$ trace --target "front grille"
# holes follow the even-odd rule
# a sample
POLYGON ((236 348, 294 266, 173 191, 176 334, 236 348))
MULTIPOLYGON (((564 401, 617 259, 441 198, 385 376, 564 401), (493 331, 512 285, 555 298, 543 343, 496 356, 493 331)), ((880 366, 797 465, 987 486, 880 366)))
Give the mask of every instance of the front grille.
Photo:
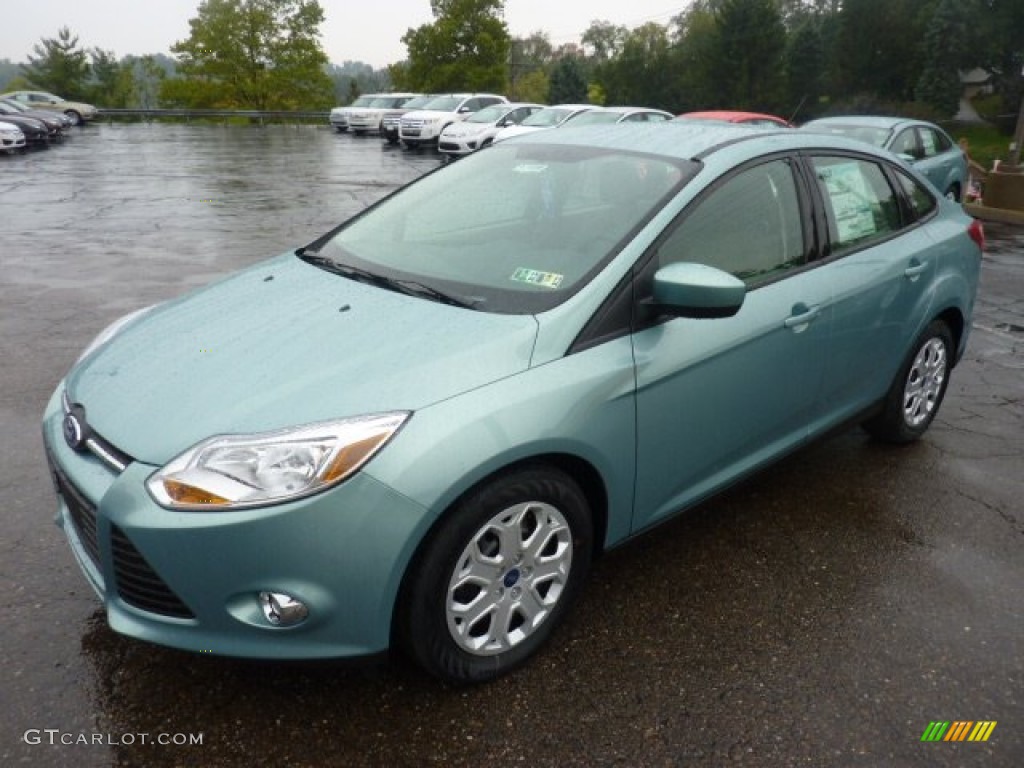
POLYGON ((189 619, 194 618, 194 614, 169 587, 165 584, 131 542, 123 531, 116 526, 111 526, 111 543, 117 589, 119 596, 127 603, 138 609, 174 618, 189 619))
POLYGON ((401 121, 401 127, 404 129, 418 129, 424 126, 425 121, 421 119, 407 119, 403 118, 401 121))
POLYGON ((83 548, 95 567, 99 569, 99 553, 95 507, 69 480, 51 461, 51 465, 58 492, 64 500, 68 508, 70 518, 76 534, 83 548))
POLYGON ((441 142, 439 146, 440 150, 456 151, 459 149, 459 145, 454 143, 448 142, 441 142))

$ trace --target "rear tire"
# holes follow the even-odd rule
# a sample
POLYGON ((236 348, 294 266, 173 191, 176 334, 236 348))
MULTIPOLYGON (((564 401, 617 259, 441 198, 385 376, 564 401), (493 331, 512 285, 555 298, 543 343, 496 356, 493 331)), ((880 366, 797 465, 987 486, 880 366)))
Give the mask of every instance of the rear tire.
POLYGON ((543 465, 531 465, 503 473, 470 492, 447 513, 426 541, 407 574, 397 617, 401 644, 421 668, 452 684, 486 682, 510 671, 533 655, 545 642, 571 608, 589 571, 593 544, 593 528, 590 508, 580 487, 562 471, 543 465))
POLYGON ((887 393, 882 412, 865 422, 862 427, 873 437, 890 443, 906 443, 919 439, 926 431, 935 417, 946 392, 954 353, 954 344, 952 334, 947 324, 941 320, 935 320, 920 334, 887 393))

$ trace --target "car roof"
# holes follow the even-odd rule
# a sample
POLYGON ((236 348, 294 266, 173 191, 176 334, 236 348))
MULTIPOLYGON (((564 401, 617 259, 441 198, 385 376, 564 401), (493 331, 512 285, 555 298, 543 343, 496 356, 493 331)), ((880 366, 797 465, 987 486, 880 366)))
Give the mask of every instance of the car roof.
POLYGON ((890 157, 887 153, 855 139, 810 132, 801 132, 781 127, 775 130, 715 121, 666 121, 657 122, 619 123, 574 127, 570 121, 555 131, 538 131, 515 136, 516 145, 522 143, 594 147, 617 151, 648 153, 681 160, 702 160, 716 154, 728 155, 735 162, 778 151, 827 148, 886 157, 890 157))
POLYGON ((838 125, 859 126, 886 129, 891 129, 904 124, 915 124, 924 122, 915 119, 892 116, 852 115, 845 115, 821 118, 804 123, 802 127, 812 127, 816 125, 824 126, 831 125, 838 125))
POLYGON ((687 118, 720 120, 728 122, 740 122, 746 120, 751 120, 762 119, 787 123, 784 119, 776 115, 755 112, 731 110, 707 110, 701 111, 688 112, 677 116, 681 118, 687 118))

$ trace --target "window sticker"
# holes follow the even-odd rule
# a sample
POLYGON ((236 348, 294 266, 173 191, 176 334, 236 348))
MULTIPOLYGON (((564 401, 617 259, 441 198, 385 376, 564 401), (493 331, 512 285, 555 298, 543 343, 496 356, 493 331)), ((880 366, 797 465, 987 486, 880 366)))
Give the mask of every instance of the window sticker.
POLYGON ((931 130, 922 130, 920 133, 925 156, 928 157, 935 155, 938 151, 936 143, 936 136, 931 130))
POLYGON ((855 241, 875 234, 878 230, 872 210, 872 205, 877 202, 875 196, 866 182, 857 162, 835 164, 817 168, 819 177, 825 185, 832 205, 837 227, 839 242, 844 243, 855 241))
POLYGON ((520 267, 515 270, 510 279, 514 281, 543 287, 553 289, 557 289, 563 283, 564 275, 556 273, 543 271, 520 267))

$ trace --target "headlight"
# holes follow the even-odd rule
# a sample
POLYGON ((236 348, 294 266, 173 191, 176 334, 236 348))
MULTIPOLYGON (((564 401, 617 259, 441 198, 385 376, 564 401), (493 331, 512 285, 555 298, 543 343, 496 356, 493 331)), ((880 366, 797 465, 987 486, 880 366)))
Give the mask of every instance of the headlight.
POLYGON ((319 423, 262 434, 217 436, 204 441, 181 454, 149 478, 146 488, 161 506, 177 509, 214 510, 270 505, 316 493, 339 483, 357 471, 392 437, 409 417, 409 412, 397 412, 319 423))
POLYGON ((140 309, 126 315, 114 321, 98 334, 83 351, 76 360, 75 365, 77 365, 94 351, 108 342, 128 325, 143 315, 154 309, 156 305, 152 305, 140 309))

